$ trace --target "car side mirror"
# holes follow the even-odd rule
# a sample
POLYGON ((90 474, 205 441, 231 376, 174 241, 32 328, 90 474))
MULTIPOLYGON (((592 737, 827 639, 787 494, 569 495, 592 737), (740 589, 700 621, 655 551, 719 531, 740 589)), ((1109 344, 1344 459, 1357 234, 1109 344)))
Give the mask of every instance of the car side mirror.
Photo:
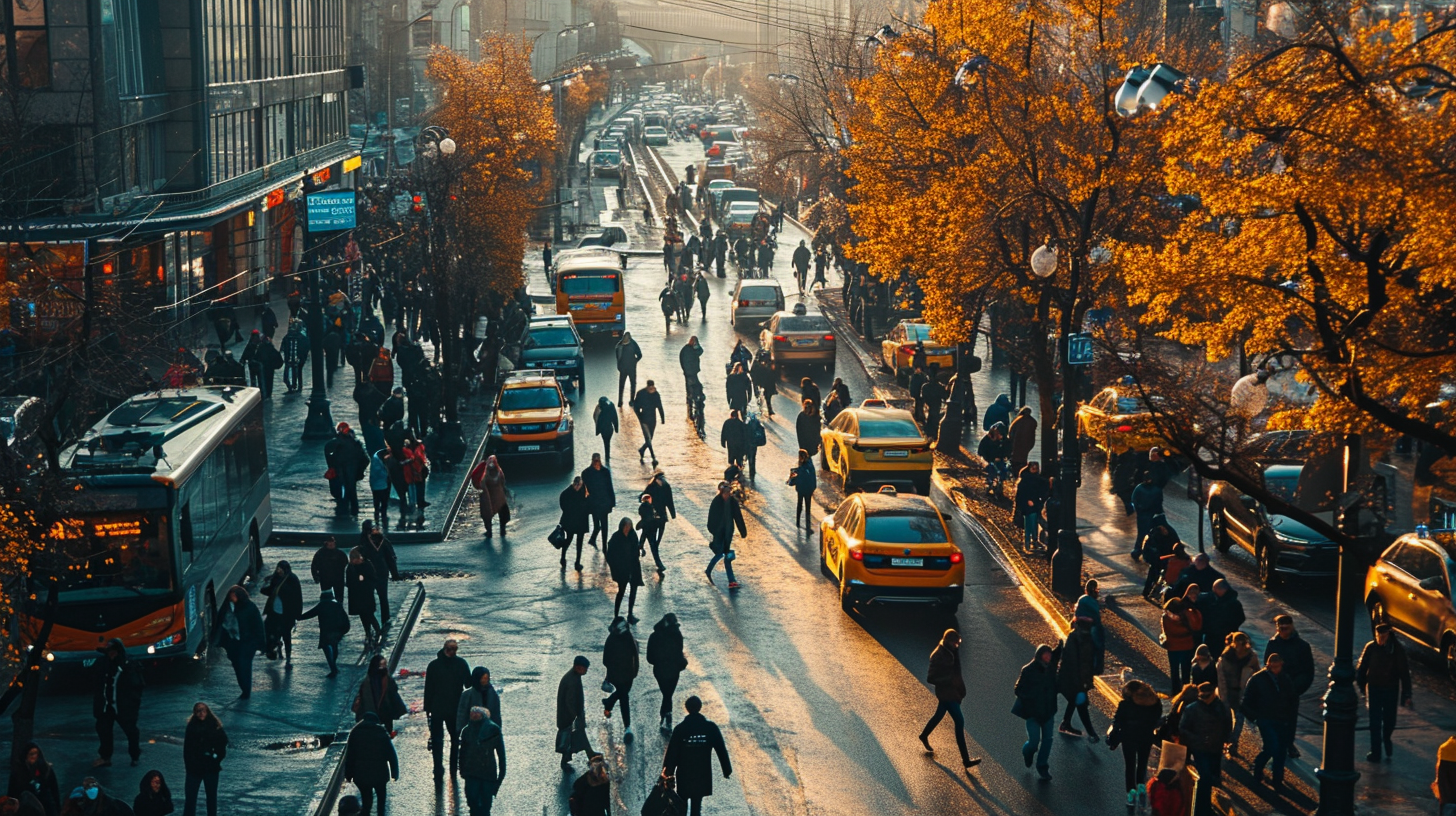
POLYGON ((1249 496, 1241 496, 1240 501, 1246 508, 1252 512, 1258 512, 1260 508, 1258 500, 1249 496))
POLYGON ((1424 579, 1419 582, 1419 586, 1423 589, 1429 591, 1438 592, 1444 595, 1447 594, 1447 586, 1444 578, 1438 575, 1429 577, 1424 579))

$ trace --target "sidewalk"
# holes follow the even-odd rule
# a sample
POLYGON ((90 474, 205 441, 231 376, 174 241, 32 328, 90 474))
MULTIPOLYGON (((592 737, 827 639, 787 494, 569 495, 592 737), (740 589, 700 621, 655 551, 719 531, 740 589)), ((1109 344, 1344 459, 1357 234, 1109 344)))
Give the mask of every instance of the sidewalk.
MULTIPOLYGON (((1319 786, 1314 771, 1321 763, 1322 722, 1320 698, 1325 691, 1325 671, 1333 659, 1333 587, 1319 584, 1282 588, 1280 598, 1261 591, 1253 580, 1253 561, 1240 552, 1220 554, 1208 548, 1214 566, 1225 572, 1240 595, 1247 617, 1244 628, 1260 655, 1272 631, 1272 618, 1281 611, 1294 616, 1299 634, 1312 645, 1316 666, 1316 681, 1302 699, 1296 744, 1303 756, 1287 765, 1295 777, 1285 798, 1275 797, 1267 786, 1254 786, 1247 767, 1258 746, 1257 732, 1247 727, 1241 745, 1242 760, 1225 763, 1225 787, 1239 813, 1302 812, 1313 810, 1319 786)), ((1159 645, 1160 611, 1140 597, 1145 568, 1127 558, 1133 525, 1106 486, 1107 471, 1099 462, 1087 461, 1084 469, 1077 524, 1085 552, 1084 576, 1099 579, 1109 640, 1104 692, 1116 690, 1124 665, 1162 691, 1167 690, 1166 656, 1159 645)), ((1456 706, 1451 705, 1451 686, 1429 660, 1412 653, 1416 708, 1401 710, 1394 740, 1399 761, 1375 764, 1363 760, 1368 744, 1368 721, 1362 711, 1356 734, 1357 812, 1395 816, 1430 814, 1434 808, 1429 789, 1438 745, 1456 731, 1456 706)), ((1012 530, 1009 500, 989 500, 974 469, 938 457, 938 475, 944 489, 995 545, 1016 577, 1044 599, 1043 605, 1068 627, 1070 607, 1051 596, 1046 557, 1021 552, 1019 531, 1012 530)), ((1193 549, 1203 525, 1203 541, 1210 538, 1198 506, 1186 496, 1186 484, 1181 476, 1169 486, 1165 500, 1166 515, 1193 549)), ((848 328, 836 289, 820 298, 820 305, 871 375, 879 369, 874 349, 848 328)), ((977 407, 983 411, 999 393, 1009 390, 1006 370, 988 366, 972 377, 977 407)), ((1357 612, 1356 653, 1372 635, 1364 611, 1357 612)), ((887 382, 876 388, 889 396, 904 396, 904 389, 887 382)))
MULTIPOLYGON (((323 472, 327 469, 322 449, 328 440, 303 440, 302 433, 312 386, 312 365, 304 365, 302 391, 288 393, 277 371, 273 398, 264 402, 264 419, 267 433, 273 526, 269 545, 320 544, 325 536, 339 535, 341 546, 351 546, 361 521, 373 516, 367 475, 359 484, 360 515, 338 515, 323 472)), ((483 443, 490 417, 489 397, 479 394, 469 397, 462 406, 460 420, 466 441, 467 461, 451 469, 432 464, 425 495, 431 503, 422 522, 403 529, 387 528, 394 543, 427 543, 440 541, 468 494, 466 478, 483 443)), ((334 371, 332 386, 327 388, 333 423, 346 422, 356 429, 361 428, 358 407, 353 397, 355 374, 347 363, 334 371)), ((280 343, 289 319, 285 301, 276 298, 269 304, 280 324, 274 343, 280 343)), ((261 310, 240 310, 241 331, 245 336, 260 325, 261 310)), ((216 337, 206 325, 194 334, 198 342, 193 348, 200 358, 209 345, 216 347, 216 337)), ((398 499, 390 502, 390 524, 398 521, 398 499)), ((433 359, 433 346, 425 342, 425 357, 433 359)), ((242 345, 233 344, 234 355, 241 354, 242 345)), ((397 367, 395 383, 402 381, 397 367)))

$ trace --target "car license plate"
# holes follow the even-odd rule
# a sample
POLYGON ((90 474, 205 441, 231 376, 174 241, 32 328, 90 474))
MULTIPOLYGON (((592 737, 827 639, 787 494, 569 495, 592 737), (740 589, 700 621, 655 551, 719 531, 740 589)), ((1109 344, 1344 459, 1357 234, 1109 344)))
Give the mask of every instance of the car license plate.
POLYGON ((924 566, 924 558, 891 558, 891 565, 895 567, 909 567, 920 568, 924 566))
POLYGON ((796 339, 792 342, 794 346, 808 346, 815 345, 816 341, 810 337, 806 339, 796 339))
POLYGON ((530 452, 539 451, 542 447, 539 445, 518 445, 518 451, 523 452, 530 452))
POLYGON ((589 308, 586 304, 571 304, 569 307, 569 311, 580 311, 589 308))
POLYGON ((901 458, 908 457, 910 451, 901 449, 893 449, 891 450, 885 450, 882 454, 886 457, 897 457, 901 458))

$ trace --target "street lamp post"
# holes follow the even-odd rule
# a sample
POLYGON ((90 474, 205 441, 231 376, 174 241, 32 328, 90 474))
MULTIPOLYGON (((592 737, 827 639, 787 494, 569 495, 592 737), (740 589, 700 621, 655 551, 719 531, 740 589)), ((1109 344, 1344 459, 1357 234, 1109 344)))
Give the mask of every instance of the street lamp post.
MULTIPOLYGON (((326 379, 323 342, 324 327, 321 276, 318 260, 315 256, 306 261, 309 265, 310 307, 307 314, 307 329, 310 340, 312 383, 302 438, 306 440, 319 440, 331 437, 335 429, 325 385, 326 379)), ((306 231, 307 253, 313 250, 311 233, 306 231)))
POLYGON ((1359 699, 1355 684, 1356 673, 1353 658, 1353 635, 1356 607, 1360 600, 1365 569, 1360 557, 1358 506, 1353 500, 1354 483, 1358 474, 1361 449, 1360 435, 1352 434, 1345 437, 1343 449, 1343 475, 1341 505, 1345 508, 1339 521, 1346 540, 1340 545, 1336 607, 1335 649, 1326 692, 1322 699, 1323 710, 1322 761, 1317 773, 1320 794, 1316 816, 1354 816, 1354 787, 1360 775, 1354 768, 1359 699))
POLYGON ((429 205, 426 211, 427 245, 430 265, 431 291, 443 365, 442 377, 442 394, 447 423, 453 430, 457 417, 457 386, 460 367, 458 357, 458 324, 453 311, 454 293, 449 272, 453 251, 448 236, 448 217, 445 211, 449 197, 450 178, 447 166, 457 149, 457 144, 442 126, 430 126, 421 131, 419 138, 423 145, 422 155, 419 161, 429 205))

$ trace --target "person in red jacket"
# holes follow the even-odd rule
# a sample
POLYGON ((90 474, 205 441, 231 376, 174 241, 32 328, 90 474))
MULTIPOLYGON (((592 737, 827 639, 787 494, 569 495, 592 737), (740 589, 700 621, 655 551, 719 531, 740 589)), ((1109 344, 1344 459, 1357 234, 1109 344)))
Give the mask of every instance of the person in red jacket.
POLYGON ((1189 809, 1183 788, 1178 778, 1180 772, 1171 768, 1163 768, 1148 788, 1149 802, 1152 816, 1187 816, 1189 809))

